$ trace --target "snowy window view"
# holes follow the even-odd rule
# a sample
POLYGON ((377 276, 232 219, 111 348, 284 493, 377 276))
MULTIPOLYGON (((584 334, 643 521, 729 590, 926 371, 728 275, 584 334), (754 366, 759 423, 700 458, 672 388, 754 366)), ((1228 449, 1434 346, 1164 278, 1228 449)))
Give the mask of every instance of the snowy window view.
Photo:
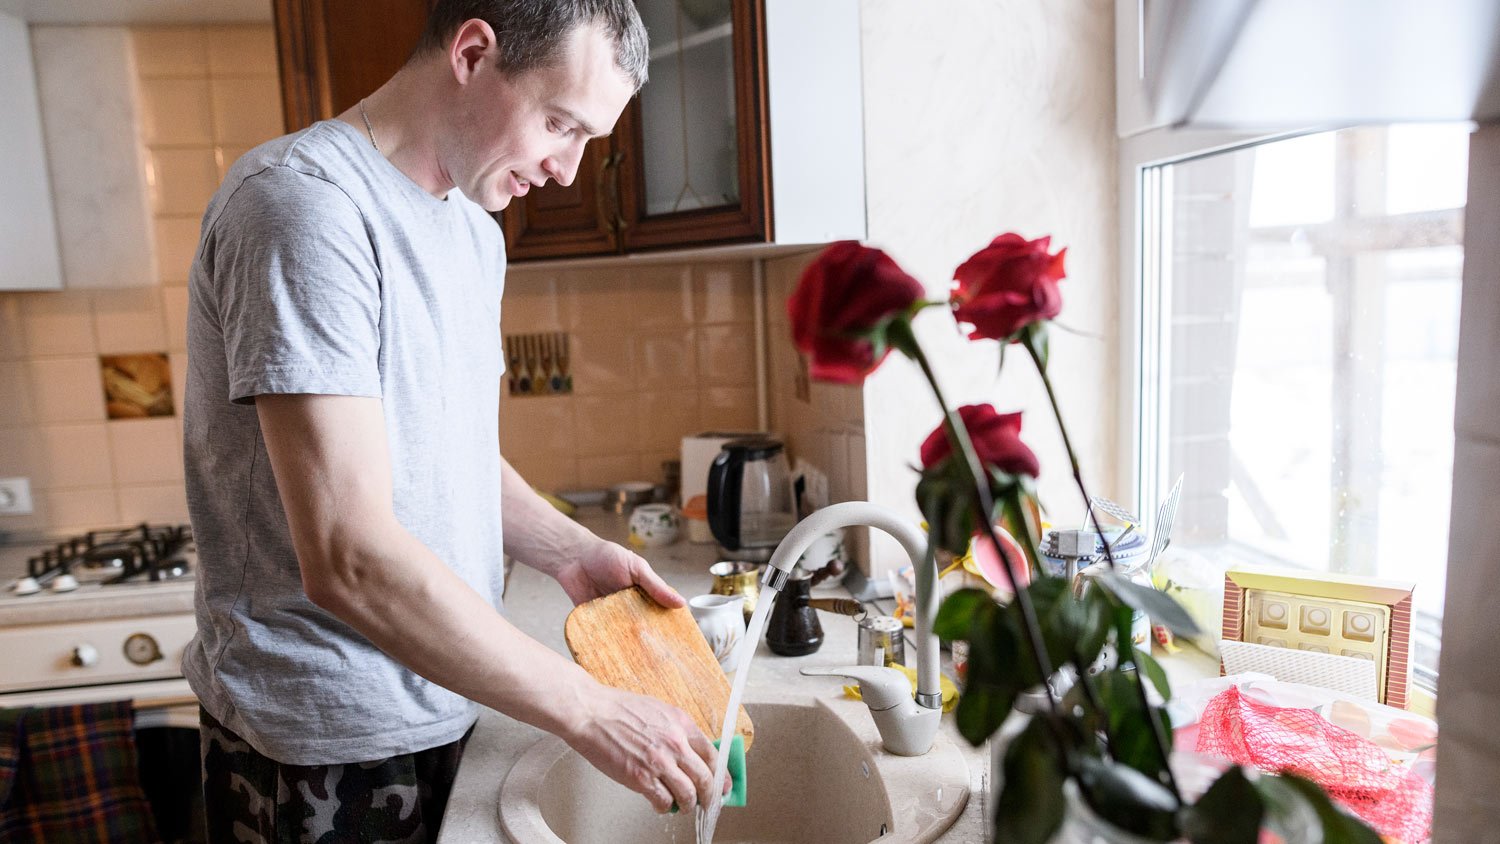
POLYGON ((1303 136, 1162 166, 1147 236, 1159 238, 1155 299, 1159 381, 1156 434, 1161 489, 1184 476, 1174 541, 1227 562, 1279 564, 1413 582, 1418 622, 1412 641, 1419 680, 1435 677, 1447 550, 1468 125, 1367 127, 1303 136))

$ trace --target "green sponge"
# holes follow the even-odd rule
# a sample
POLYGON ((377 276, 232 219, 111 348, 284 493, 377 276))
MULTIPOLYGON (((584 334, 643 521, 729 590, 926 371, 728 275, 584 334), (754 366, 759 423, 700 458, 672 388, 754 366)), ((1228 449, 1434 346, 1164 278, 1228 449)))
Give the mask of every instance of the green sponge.
MULTIPOLYGON (((743 735, 735 734, 732 739, 727 764, 727 773, 731 781, 731 790, 724 798, 722 805, 726 807, 742 807, 746 805, 747 797, 747 780, 743 735)), ((680 809, 674 801, 670 809, 670 813, 677 813, 680 809)), ((716 749, 721 743, 716 739, 713 743, 716 749)))

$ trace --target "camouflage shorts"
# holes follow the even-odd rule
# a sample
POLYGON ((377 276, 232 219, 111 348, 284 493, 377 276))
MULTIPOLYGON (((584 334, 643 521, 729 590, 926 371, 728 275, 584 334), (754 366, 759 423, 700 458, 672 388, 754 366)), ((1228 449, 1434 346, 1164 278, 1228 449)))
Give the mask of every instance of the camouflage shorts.
POLYGON ((469 735, 444 746, 370 762, 313 766, 284 765, 268 758, 200 709, 200 730, 208 840, 216 843, 272 844, 417 843, 435 841, 457 768, 469 735))

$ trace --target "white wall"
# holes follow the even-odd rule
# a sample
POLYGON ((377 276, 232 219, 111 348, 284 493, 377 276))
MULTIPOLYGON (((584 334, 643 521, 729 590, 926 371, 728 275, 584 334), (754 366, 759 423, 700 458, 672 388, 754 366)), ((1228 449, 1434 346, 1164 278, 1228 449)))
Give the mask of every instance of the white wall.
POLYGON ((56 232, 28 30, 24 21, 8 14, 0 6, 0 99, 5 102, 6 118, 0 122, 0 162, 5 162, 6 174, 0 189, 0 289, 58 289, 62 282, 56 232))
MULTIPOLYGON (((903 0, 865 0, 861 6, 869 243, 881 247, 926 284, 931 298, 945 296, 954 268, 1000 232, 1013 230, 1029 237, 1052 234, 1055 247, 1069 247, 1061 323, 1090 336, 1054 331, 1052 373, 1093 494, 1127 497, 1114 478, 1117 415, 1113 365, 1117 347, 1116 170, 1113 4, 1108 0, 965 0, 946 3, 942 14, 903 0)), ((1055 521, 1077 520, 1083 512, 1044 394, 1017 346, 1007 355, 1006 376, 996 383, 996 344, 969 344, 954 333, 951 319, 931 311, 917 321, 922 342, 934 354, 951 404, 992 401, 1000 408, 1025 410, 1023 437, 1039 453, 1043 468, 1041 491, 1055 521)), ((919 443, 940 420, 915 367, 895 358, 868 382, 864 396, 869 498, 917 516, 912 496, 919 443)), ((875 541, 876 574, 901 560, 894 543, 875 541)))
POLYGON ((1493 793, 1500 780, 1500 672, 1495 669, 1495 655, 1500 649, 1500 633, 1494 625, 1496 585, 1500 580, 1500 536, 1492 524, 1500 508, 1500 368, 1500 246, 1500 123, 1481 126, 1471 139, 1468 197, 1465 218, 1465 261, 1458 361, 1455 456, 1438 702, 1441 743, 1436 790, 1437 813, 1433 841, 1472 844, 1500 843, 1500 806, 1493 793))

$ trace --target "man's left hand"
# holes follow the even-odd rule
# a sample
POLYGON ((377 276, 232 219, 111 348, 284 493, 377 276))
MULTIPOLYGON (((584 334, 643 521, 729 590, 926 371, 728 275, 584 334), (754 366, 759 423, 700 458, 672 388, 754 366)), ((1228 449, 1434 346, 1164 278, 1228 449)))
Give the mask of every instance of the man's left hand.
POLYGON ((657 603, 669 609, 685 606, 685 599, 657 575, 646 560, 619 544, 601 540, 586 549, 556 571, 555 578, 575 605, 634 586, 639 586, 657 603))

